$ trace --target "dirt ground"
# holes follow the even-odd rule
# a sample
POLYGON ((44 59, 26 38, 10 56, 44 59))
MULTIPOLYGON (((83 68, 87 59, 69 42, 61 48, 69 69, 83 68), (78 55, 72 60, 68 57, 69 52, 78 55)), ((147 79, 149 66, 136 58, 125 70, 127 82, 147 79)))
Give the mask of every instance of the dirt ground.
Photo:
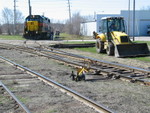
MULTIPOLYGON (((79 112, 86 113, 96 113, 98 112, 71 97, 55 88, 51 86, 46 84, 40 80, 19 70, 4 62, 0 62, 0 80, 12 91, 26 106, 32 113, 81 113, 79 112)), ((46 59, 34 56, 30 54, 18 52, 19 51, 7 50, 1 50, 0 48, 0 51, 1 55, 6 57, 12 60, 29 68, 32 67, 32 69, 39 73, 43 72, 47 75, 51 75, 49 74, 52 70, 48 68, 42 68, 40 66, 44 66, 43 61, 41 61, 46 59), (35 62, 40 62, 38 63, 35 62)), ((23 113, 21 109, 12 109, 12 108, 8 102, 7 103, 3 101, 7 99, 9 97, 4 98, 5 94, 0 94, 0 109, 1 107, 0 112, 3 113, 23 113)), ((49 67, 53 66, 55 67, 53 71, 55 71, 56 67, 55 66, 55 62, 52 62, 51 65, 45 64, 49 67)), ((52 74, 55 75, 55 73, 52 74)))
MULTIPOLYGON (((54 80, 80 93, 97 102, 98 103, 102 104, 116 112, 121 113, 149 113, 150 109, 150 87, 148 86, 144 86, 137 84, 126 82, 124 82, 120 80, 115 80, 107 79, 103 77, 101 79, 97 80, 89 80, 85 82, 83 81, 79 82, 75 82, 71 80, 69 76, 70 76, 71 71, 75 69, 74 68, 65 66, 61 63, 56 62, 53 60, 42 57, 36 56, 22 52, 20 52, 13 50, 1 50, 0 48, 0 55, 12 60, 17 63, 27 67, 54 80)), ((87 109, 85 113, 91 113, 92 111, 86 107, 81 106, 81 109, 77 112, 78 106, 76 110, 76 103, 75 106, 72 111, 67 111, 70 106, 72 107, 73 106, 66 103, 71 100, 67 99, 72 97, 66 97, 62 96, 62 93, 54 91, 55 92, 49 92, 52 100, 54 96, 61 96, 61 100, 58 100, 54 102, 49 102, 49 104, 47 104, 41 105, 39 100, 35 100, 31 104, 29 100, 25 103, 30 103, 29 108, 34 106, 34 104, 38 105, 35 109, 42 107, 42 108, 47 109, 48 107, 52 107, 52 109, 54 105, 57 105, 54 110, 50 112, 51 113, 55 112, 58 113, 77 113, 82 112, 82 108, 87 109), (65 107, 59 107, 62 103, 65 107), (58 110, 55 110, 57 107, 58 107, 58 110), (67 110, 62 110, 62 109, 66 109, 67 110)), ((109 61, 142 68, 148 69, 150 67, 150 63, 131 59, 127 59, 111 57, 103 55, 96 54, 85 52, 77 51, 79 50, 66 49, 67 52, 71 52, 77 54, 94 58, 102 60, 106 60, 109 61)), ((39 94, 38 93, 42 96, 45 94, 43 92, 48 92, 46 88, 42 88, 35 93, 39 94)), ((87 75, 87 79, 94 75, 87 75)), ((48 100, 46 96, 43 100, 44 101, 48 100)), ((42 111, 44 113, 48 113, 47 111, 42 111)), ((41 111, 39 111, 36 113, 41 113, 41 111)), ((36 83, 32 86, 37 85, 36 83)))
POLYGON ((85 52, 71 49, 67 49, 64 51, 67 51, 72 53, 81 55, 86 56, 97 59, 111 62, 116 63, 122 64, 130 66, 137 67, 150 70, 150 62, 142 61, 130 58, 117 58, 113 56, 108 56, 105 54, 101 55, 103 54, 97 54, 99 53, 93 54, 92 52, 92 54, 88 52, 85 52))

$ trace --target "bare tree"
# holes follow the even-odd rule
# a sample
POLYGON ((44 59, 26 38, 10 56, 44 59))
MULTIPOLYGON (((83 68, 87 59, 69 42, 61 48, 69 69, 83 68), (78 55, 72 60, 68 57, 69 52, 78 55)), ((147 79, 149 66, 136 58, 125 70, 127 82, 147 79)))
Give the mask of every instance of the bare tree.
POLYGON ((16 12, 16 34, 22 33, 23 31, 24 25, 23 24, 24 20, 24 16, 22 14, 18 9, 16 12))
POLYGON ((54 30, 54 32, 58 31, 62 33, 63 31, 64 33, 64 24, 59 21, 55 22, 57 23, 51 23, 52 27, 54 30))
POLYGON ((84 19, 83 23, 84 22, 93 21, 95 21, 95 17, 92 15, 88 15, 83 17, 84 19))
POLYGON ((73 34, 73 24, 69 21, 71 20, 67 20, 64 28, 64 31, 69 34, 73 34))
POLYGON ((6 27, 5 29, 10 36, 12 33, 13 17, 13 11, 11 9, 5 8, 2 10, 3 22, 6 26, 6 27))
POLYGON ((16 22, 19 23, 23 23, 25 18, 24 17, 22 13, 22 11, 21 13, 18 9, 16 12, 16 22))
POLYGON ((80 33, 80 23, 84 21, 83 17, 81 17, 79 12, 74 14, 73 14, 71 23, 69 20, 66 22, 65 31, 70 34, 74 34, 79 35, 80 33))
POLYGON ((1 18, 0 19, 0 34, 2 34, 2 29, 1 18))
POLYGON ((2 25, 0 23, 0 34, 2 34, 2 25))
MULTIPOLYGON (((14 20, 13 17, 14 19, 14 14, 13 10, 12 10, 8 8, 4 8, 2 11, 2 13, 3 19, 2 17, 3 21, 3 27, 5 30, 3 31, 7 31, 7 34, 10 35, 14 33, 14 29, 13 28, 14 24, 14 20)), ((17 10, 16 13, 16 23, 17 21, 16 26, 16 33, 18 34, 23 31, 23 24, 22 24, 24 20, 24 18, 21 12, 17 10)))

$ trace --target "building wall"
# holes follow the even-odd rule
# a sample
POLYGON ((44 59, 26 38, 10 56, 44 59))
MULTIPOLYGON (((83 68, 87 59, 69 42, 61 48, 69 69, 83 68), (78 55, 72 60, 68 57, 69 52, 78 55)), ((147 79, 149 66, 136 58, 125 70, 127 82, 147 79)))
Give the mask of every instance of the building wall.
MULTIPOLYGON (((139 10, 135 11, 135 36, 145 36, 149 35, 147 33, 147 25, 150 25, 150 11, 146 10, 140 10, 138 11, 139 10)), ((124 17, 127 24, 127 29, 129 29, 129 33, 127 33, 131 36, 133 36, 133 11, 130 11, 130 16, 129 15, 128 11, 124 10, 122 10, 120 15, 124 17), (129 20, 128 22, 128 17, 130 17, 129 19, 129 20), (129 27, 128 25, 129 22, 129 27)))
MULTIPOLYGON (((130 11, 130 16, 129 13, 127 10, 123 10, 119 13, 121 14, 97 14, 96 18, 96 22, 94 23, 90 22, 82 23, 84 27, 84 31, 83 28, 83 26, 81 31, 82 34, 88 36, 92 36, 93 31, 95 31, 99 33, 100 33, 100 22, 102 17, 113 16, 123 16, 125 20, 126 27, 126 31, 128 35, 129 33, 129 36, 133 36, 133 15, 133 11, 130 11)), ((145 36, 149 35, 147 33, 147 25, 150 25, 150 11, 146 10, 139 10, 135 11, 135 33, 134 35, 137 36, 145 36)))
POLYGON ((82 23, 80 25, 80 29, 81 35, 88 36, 93 36, 93 31, 96 31, 96 23, 97 25, 96 21, 92 21, 88 22, 82 23))

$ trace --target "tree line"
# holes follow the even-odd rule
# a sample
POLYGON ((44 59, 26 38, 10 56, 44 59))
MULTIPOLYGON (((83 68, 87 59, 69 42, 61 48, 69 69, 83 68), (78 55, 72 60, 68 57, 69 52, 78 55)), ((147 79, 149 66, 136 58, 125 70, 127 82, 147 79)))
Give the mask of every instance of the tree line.
POLYGON ((23 25, 24 17, 20 11, 18 10, 16 10, 16 23, 17 21, 16 26, 16 31, 14 31, 14 14, 13 10, 12 10, 8 8, 4 8, 2 11, 2 16, 0 26, 0 34, 4 34, 13 35, 14 33, 19 34, 22 32, 23 32, 23 25))
MULTIPOLYGON (((15 32, 14 29, 14 14, 13 10, 12 10, 8 8, 4 8, 2 11, 2 17, 0 23, 0 34, 15 35, 13 34, 19 35, 17 34, 22 34, 23 32, 24 26, 24 22, 25 18, 22 13, 18 9, 16 12, 16 17, 15 32)), ((52 28, 53 26, 54 32, 56 30, 60 32, 60 33, 64 32, 70 34, 80 35, 80 23, 86 21, 86 17, 82 17, 78 11, 77 13, 73 14, 71 19, 71 23, 70 20, 67 20, 65 23, 65 24, 59 22, 57 23, 52 23, 52 28)))

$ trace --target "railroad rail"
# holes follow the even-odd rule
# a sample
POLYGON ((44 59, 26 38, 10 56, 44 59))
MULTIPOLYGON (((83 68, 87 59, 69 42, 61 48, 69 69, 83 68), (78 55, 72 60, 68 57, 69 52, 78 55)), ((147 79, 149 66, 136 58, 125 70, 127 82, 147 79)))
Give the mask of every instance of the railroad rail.
POLYGON ((150 85, 150 79, 149 81, 150 75, 150 70, 148 70, 131 66, 124 65, 110 62, 101 60, 95 59, 88 57, 83 56, 70 53, 57 49, 56 49, 49 47, 43 46, 39 46, 45 49, 43 50, 40 49, 41 52, 42 50, 42 53, 47 54, 46 52, 56 55, 55 56, 53 59, 56 59, 56 57, 59 57, 58 60, 61 59, 62 59, 63 62, 73 64, 71 65, 86 67, 92 70, 96 71, 96 73, 104 73, 108 75, 106 76, 110 76, 115 78, 119 78, 123 80, 131 81, 132 82, 137 82, 146 85, 150 85), (63 56, 67 57, 71 57, 75 59, 81 60, 80 62, 80 63, 73 62, 69 61, 69 63, 67 59, 67 61, 63 60, 65 59, 59 58, 63 56), (84 62, 81 63, 81 61, 82 61, 84 62))
POLYGON ((64 92, 69 95, 82 102, 91 107, 97 111, 103 113, 113 113, 115 112, 107 108, 100 104, 98 104, 92 100, 91 100, 88 98, 76 92, 71 89, 56 82, 36 72, 31 70, 31 69, 28 68, 18 64, 12 61, 1 56, 0 57, 1 60, 6 62, 19 69, 29 74, 37 77, 48 84, 55 87, 59 89, 63 92, 64 92))
POLYGON ((140 68, 129 66, 121 64, 115 63, 110 62, 101 60, 88 57, 83 56, 70 53, 54 48, 50 47, 48 47, 41 45, 40 44, 38 48, 32 47, 28 47, 26 44, 26 47, 21 46, 17 46, 9 44, 8 45, 0 44, 0 47, 12 49, 16 49, 22 51, 29 52, 33 54, 37 54, 42 56, 54 59, 58 61, 60 61, 76 67, 85 67, 91 70, 91 71, 95 71, 98 75, 99 74, 101 73, 106 75, 109 77, 115 78, 119 78, 122 80, 130 81, 131 82, 135 82, 146 85, 150 85, 150 79, 149 81, 150 75, 150 70, 148 70, 140 68))
POLYGON ((0 80, 0 86, 2 91, 3 89, 2 94, 5 90, 9 95, 10 98, 11 96, 14 101, 13 104, 14 102, 14 108, 17 109, 18 108, 17 104, 18 105, 22 108, 23 111, 27 113, 31 113, 23 103, 10 91, 6 86, 7 85, 4 85, 0 80))

